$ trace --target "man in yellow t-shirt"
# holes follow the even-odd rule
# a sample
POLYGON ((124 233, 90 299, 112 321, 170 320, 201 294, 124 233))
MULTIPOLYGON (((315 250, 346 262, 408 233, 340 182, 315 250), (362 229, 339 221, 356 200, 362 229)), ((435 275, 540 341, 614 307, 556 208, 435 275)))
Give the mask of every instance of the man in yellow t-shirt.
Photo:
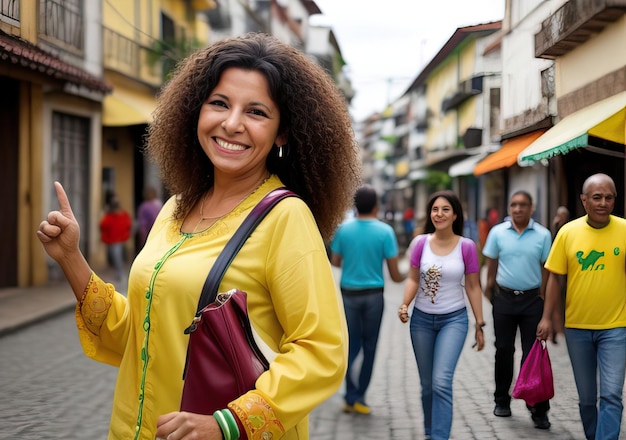
POLYGON ((565 307, 565 336, 579 396, 579 410, 586 438, 607 440, 619 438, 621 420, 623 408, 622 395, 626 370, 626 220, 612 215, 615 203, 616 189, 614 181, 607 174, 594 174, 584 182, 580 198, 587 214, 564 225, 558 232, 545 265, 550 272, 547 287, 543 316, 537 328, 537 337, 545 341, 553 332, 551 318, 560 301, 560 277, 567 276, 567 291, 565 307), (599 387, 596 379, 599 371, 599 387))

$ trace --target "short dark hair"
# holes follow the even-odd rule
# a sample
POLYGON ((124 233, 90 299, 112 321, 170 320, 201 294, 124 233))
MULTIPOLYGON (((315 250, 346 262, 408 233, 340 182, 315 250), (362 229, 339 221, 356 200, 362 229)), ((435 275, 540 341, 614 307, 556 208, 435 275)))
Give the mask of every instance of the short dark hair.
POLYGON ((366 185, 359 188, 356 192, 354 200, 356 209, 359 214, 368 214, 372 212, 376 206, 378 202, 377 194, 374 188, 368 185, 366 185))
POLYGON ((527 198, 531 206, 533 204, 533 200, 532 197, 529 192, 528 192, 524 190, 517 190, 512 194, 510 198, 512 199, 514 197, 518 195, 522 195, 527 198))
POLYGON ((441 197, 446 199, 452 207, 453 213, 457 215, 457 217, 454 221, 452 227, 454 233, 461 236, 463 235, 464 219, 462 204, 459 198, 453 191, 447 190, 441 190, 432 194, 427 205, 426 212, 426 216, 424 229, 424 233, 432 233, 436 230, 431 218, 431 210, 436 200, 441 197))

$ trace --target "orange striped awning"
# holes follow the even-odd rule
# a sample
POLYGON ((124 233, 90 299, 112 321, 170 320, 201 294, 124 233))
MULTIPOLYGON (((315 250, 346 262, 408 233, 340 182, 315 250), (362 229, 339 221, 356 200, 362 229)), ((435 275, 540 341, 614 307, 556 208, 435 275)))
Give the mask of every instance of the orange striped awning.
POLYGON ((477 163, 474 169, 474 175, 477 176, 493 171, 504 168, 508 168, 517 163, 519 153, 541 136, 546 130, 542 129, 503 141, 500 149, 484 158, 483 160, 477 163))

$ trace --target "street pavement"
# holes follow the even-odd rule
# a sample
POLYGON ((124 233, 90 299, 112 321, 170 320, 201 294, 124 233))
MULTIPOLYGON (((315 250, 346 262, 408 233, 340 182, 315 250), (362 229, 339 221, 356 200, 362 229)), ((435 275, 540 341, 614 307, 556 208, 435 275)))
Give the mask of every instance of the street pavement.
POLYGON ((89 359, 83 353, 79 343, 72 311, 68 310, 0 337, 0 388, 1 392, 0 407, 0 440, 66 440, 103 439, 107 438, 114 384, 118 369, 89 359))
MULTIPOLYGON (((343 389, 338 392, 314 411, 311 416, 311 438, 318 440, 340 439, 344 440, 363 439, 411 440, 424 438, 423 419, 418 372, 411 345, 408 323, 403 325, 397 317, 397 308, 402 303, 403 283, 397 285, 388 279, 385 290, 385 309, 372 381, 366 399, 372 410, 372 415, 345 414, 341 411, 343 389)), ((485 329, 485 349, 479 352, 472 348, 474 335, 470 331, 455 373, 453 391, 454 412, 451 439, 460 440, 483 439, 487 440, 534 439, 584 440, 577 407, 577 396, 564 338, 560 338, 556 345, 549 343, 548 348, 553 366, 556 395, 552 401, 549 415, 552 425, 549 431, 535 429, 523 401, 513 400, 511 406, 513 416, 508 418, 498 418, 493 415, 493 375, 495 350, 490 304, 484 300, 483 313, 487 325, 485 329)), ((521 357, 521 349, 518 340, 516 354, 517 366, 521 357)), ((474 321, 470 311, 470 322, 474 321)), ((404 270, 408 268, 403 260, 404 270)), ((337 280, 341 274, 336 271, 337 280)))
MULTIPOLYGON (((0 439, 83 439, 85 432, 91 432, 90 438, 103 438, 110 407, 115 369, 86 359, 82 353, 73 327, 71 311, 76 300, 66 283, 60 283, 38 288, 18 289, 0 289, 0 384, 5 398, 0 400, 0 439), (76 420, 88 416, 92 426, 82 426, 76 420)), ((411 440, 424 438, 419 379, 410 341, 408 325, 400 322, 395 313, 402 299, 403 285, 388 281, 385 294, 386 303, 373 377, 366 399, 372 410, 372 415, 348 414, 341 412, 343 388, 312 412, 310 419, 310 439, 315 440, 335 440, 370 439, 411 440)), ((577 396, 565 341, 561 335, 557 344, 549 343, 548 348, 553 367, 556 395, 552 400, 549 415, 552 425, 548 431, 535 429, 523 401, 512 400, 512 418, 493 417, 493 387, 494 339, 490 305, 484 302, 486 348, 481 353, 472 349, 473 334, 469 335, 457 367, 454 382, 454 412, 451 439, 460 440, 485 439, 536 439, 583 440, 582 426, 578 415, 577 396)), ((626 439, 626 424, 622 418, 622 439, 626 439)), ((338 281, 341 271, 334 269, 338 281)), ((520 348, 515 354, 519 364, 520 348)), ((407 262, 401 261, 405 271, 407 262)))

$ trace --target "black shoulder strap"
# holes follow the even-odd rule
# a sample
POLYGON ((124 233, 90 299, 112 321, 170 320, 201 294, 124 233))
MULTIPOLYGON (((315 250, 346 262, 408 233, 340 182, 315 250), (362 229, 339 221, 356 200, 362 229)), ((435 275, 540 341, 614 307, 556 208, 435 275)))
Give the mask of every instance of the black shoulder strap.
MULTIPOLYGON (((297 196, 296 194, 285 188, 278 188, 267 194, 253 209, 226 245, 216 260, 209 273, 204 284, 197 308, 196 318, 204 308, 215 300, 219 286, 227 268, 252 232, 277 203, 286 197, 297 196)), ((184 333, 189 333, 191 328, 187 328, 184 333)))

